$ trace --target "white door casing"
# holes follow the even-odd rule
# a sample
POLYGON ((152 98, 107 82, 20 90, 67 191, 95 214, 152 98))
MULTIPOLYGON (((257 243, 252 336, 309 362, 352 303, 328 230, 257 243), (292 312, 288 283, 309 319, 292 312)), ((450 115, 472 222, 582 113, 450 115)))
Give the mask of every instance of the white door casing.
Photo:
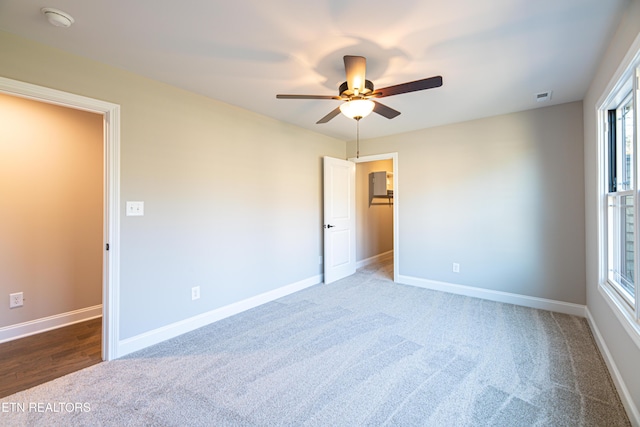
POLYGON ((348 276, 354 274, 356 270, 356 252, 355 171, 355 162, 324 156, 324 283, 327 284, 348 276))

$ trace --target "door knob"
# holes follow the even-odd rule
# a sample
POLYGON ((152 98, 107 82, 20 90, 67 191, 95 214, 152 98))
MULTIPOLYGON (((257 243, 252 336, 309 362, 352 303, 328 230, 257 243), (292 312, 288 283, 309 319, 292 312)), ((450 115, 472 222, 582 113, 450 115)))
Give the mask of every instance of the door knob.
POLYGON ((336 226, 329 224, 328 224, 323 226, 325 227, 323 228, 332 228, 336 226))

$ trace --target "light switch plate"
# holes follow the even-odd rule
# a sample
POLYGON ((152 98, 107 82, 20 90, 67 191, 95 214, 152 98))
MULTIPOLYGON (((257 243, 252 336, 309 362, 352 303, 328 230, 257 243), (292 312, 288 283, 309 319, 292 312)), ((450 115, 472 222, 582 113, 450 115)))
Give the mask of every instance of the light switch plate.
POLYGON ((143 216, 144 214, 144 202, 142 201, 127 201, 126 204, 126 216, 143 216))

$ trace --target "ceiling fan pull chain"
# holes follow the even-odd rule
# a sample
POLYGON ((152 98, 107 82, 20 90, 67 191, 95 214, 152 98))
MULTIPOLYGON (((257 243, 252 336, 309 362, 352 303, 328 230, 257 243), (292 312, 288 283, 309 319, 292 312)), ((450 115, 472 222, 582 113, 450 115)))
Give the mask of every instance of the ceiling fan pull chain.
POLYGON ((357 126, 357 153, 356 158, 359 158, 359 120, 360 122, 359 118, 356 118, 357 126))

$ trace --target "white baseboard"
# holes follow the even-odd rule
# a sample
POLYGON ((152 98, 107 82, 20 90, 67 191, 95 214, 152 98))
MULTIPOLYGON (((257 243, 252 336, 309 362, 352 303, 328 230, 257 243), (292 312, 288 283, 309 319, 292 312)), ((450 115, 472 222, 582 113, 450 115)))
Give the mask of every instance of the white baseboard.
POLYGON ((586 317, 593 333, 594 337, 611 375, 621 400, 632 425, 636 426, 640 426, 640 412, 634 403, 630 393, 624 381, 623 377, 619 371, 615 362, 588 308, 586 310, 586 317))
POLYGON ((381 261, 386 258, 393 256, 394 251, 390 249, 390 251, 385 252, 363 260, 357 262, 356 265, 356 269, 358 269, 376 262, 381 261))
POLYGON ((522 295, 455 284, 402 275, 398 275, 398 282, 404 284, 450 293, 517 305, 556 312, 584 317, 586 317, 586 306, 577 304, 541 298, 522 295))
POLYGON ((303 280, 223 307, 177 322, 119 341, 115 358, 119 358, 131 353, 194 330, 212 323, 261 305, 317 284, 322 283, 323 279, 322 275, 318 275, 303 280))
POLYGON ((70 325, 102 316, 102 304, 90 307, 47 317, 0 328, 0 343, 6 342, 70 325))

